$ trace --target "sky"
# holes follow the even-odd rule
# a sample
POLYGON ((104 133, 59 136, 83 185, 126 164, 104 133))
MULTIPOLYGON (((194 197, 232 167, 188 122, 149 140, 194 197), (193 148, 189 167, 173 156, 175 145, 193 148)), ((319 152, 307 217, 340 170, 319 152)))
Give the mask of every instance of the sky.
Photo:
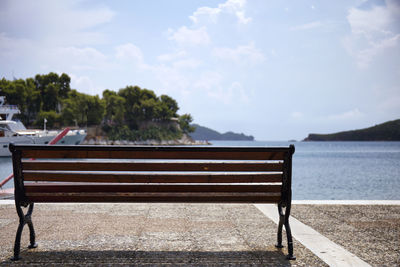
POLYGON ((129 85, 135 85, 155 91, 156 95, 167 94, 178 100, 180 114, 191 113, 195 123, 223 132, 232 131, 252 135, 258 140, 302 140, 310 133, 328 133, 369 127, 386 121, 400 118, 400 0, 383 1, 347 0, 330 1, 226 0, 151 0, 147 1, 37 0, 33 1, 13 0, 0 0, 0 79, 26 78, 51 72, 66 73, 71 77, 71 87, 88 94, 101 96, 104 89, 118 90, 129 85))

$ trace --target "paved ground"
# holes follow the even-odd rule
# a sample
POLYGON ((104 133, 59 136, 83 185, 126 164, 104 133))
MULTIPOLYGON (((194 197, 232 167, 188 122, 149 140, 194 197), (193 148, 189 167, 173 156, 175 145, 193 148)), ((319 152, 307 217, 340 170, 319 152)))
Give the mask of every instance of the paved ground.
MULTIPOLYGON (((80 265, 84 263, 96 266, 103 265, 112 266, 116 265, 167 266, 327 266, 324 262, 295 240, 294 248, 297 261, 289 261, 285 260, 286 248, 279 250, 274 247, 276 236, 276 225, 252 205, 172 204, 36 204, 33 217, 39 248, 29 251, 25 248, 28 244, 28 229, 24 230, 22 242, 22 260, 13 264, 9 259, 12 255, 12 248, 18 221, 14 205, 0 205, 0 265, 6 266, 13 265, 17 266, 80 265)), ((399 266, 400 214, 400 206, 312 205, 293 205, 292 215, 374 266, 399 266)))
POLYGON ((12 254, 12 246, 17 225, 17 217, 13 205, 0 205, 0 245, 2 249, 0 253, 0 265, 72 265, 86 263, 100 265, 201 266, 325 266, 322 261, 296 241, 294 245, 297 261, 289 261, 285 259, 286 249, 279 250, 274 247, 276 239, 276 225, 252 205, 173 204, 70 204, 64 205, 36 204, 33 217, 39 248, 29 251, 25 249, 28 244, 28 230, 24 230, 22 243, 24 248, 21 253, 23 259, 16 264, 8 260, 12 254))
POLYGON ((341 246, 373 266, 400 266, 400 205, 294 205, 292 215, 299 220, 311 227, 337 244, 341 246))

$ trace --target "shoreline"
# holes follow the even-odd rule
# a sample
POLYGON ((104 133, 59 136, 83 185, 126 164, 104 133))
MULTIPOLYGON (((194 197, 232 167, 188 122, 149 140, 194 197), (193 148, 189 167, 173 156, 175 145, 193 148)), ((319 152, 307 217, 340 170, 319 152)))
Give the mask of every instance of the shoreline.
POLYGON ((96 135, 89 135, 89 133, 85 140, 80 144, 83 145, 129 145, 133 146, 148 145, 152 146, 161 145, 169 145, 173 146, 186 145, 190 146, 190 145, 194 146, 201 145, 212 145, 208 141, 202 140, 194 140, 188 135, 184 133, 180 139, 168 140, 156 140, 154 139, 137 141, 121 140, 109 140, 106 136, 96 135))
POLYGON ((80 144, 83 145, 129 145, 133 146, 148 145, 152 146, 161 145, 169 145, 173 146, 186 145, 190 146, 205 145, 210 145, 212 144, 207 141, 203 141, 197 140, 193 141, 171 140, 152 140, 138 141, 118 140, 96 139, 88 139, 90 140, 85 140, 80 144))

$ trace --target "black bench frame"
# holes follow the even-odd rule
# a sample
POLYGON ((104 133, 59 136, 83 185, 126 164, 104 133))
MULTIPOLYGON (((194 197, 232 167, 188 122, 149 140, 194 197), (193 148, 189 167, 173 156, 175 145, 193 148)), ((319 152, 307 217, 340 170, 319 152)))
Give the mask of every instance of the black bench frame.
MULTIPOLYGON (((30 231, 30 244, 27 248, 36 248, 35 232, 31 218, 35 202, 176 202, 199 203, 278 203, 279 219, 276 248, 282 248, 282 229, 284 224, 286 230, 288 247, 287 259, 294 260, 292 235, 289 223, 289 219, 291 208, 292 191, 291 187, 292 179, 292 156, 295 150, 294 145, 287 147, 198 147, 152 146, 141 147, 131 146, 57 146, 35 145, 18 145, 10 144, 9 148, 12 153, 13 168, 14 174, 15 202, 17 213, 19 217, 19 224, 15 239, 13 260, 19 260, 21 235, 26 223, 30 231), (41 197, 35 197, 35 193, 27 193, 27 187, 24 180, 24 175, 29 177, 29 171, 25 171, 23 167, 35 164, 33 160, 31 164, 27 160, 34 158, 84 158, 107 158, 111 159, 126 158, 126 154, 131 159, 151 160, 158 159, 188 159, 195 160, 200 159, 219 160, 223 159, 230 160, 241 160, 248 155, 253 160, 279 160, 281 163, 265 163, 273 170, 280 166, 280 177, 279 193, 273 190, 270 196, 260 190, 263 186, 252 185, 253 190, 257 186, 257 190, 253 192, 242 191, 235 191, 238 186, 225 186, 233 189, 217 191, 222 196, 213 196, 214 191, 207 191, 209 198, 199 197, 197 190, 186 192, 184 186, 178 191, 174 191, 174 194, 183 194, 182 198, 177 199, 158 190, 150 191, 152 196, 128 198, 120 196, 110 195, 109 199, 90 197, 85 198, 79 195, 80 189, 79 185, 73 185, 74 194, 78 191, 79 199, 67 195, 63 197, 52 196, 51 187, 46 187, 46 193, 41 193, 40 189, 36 191, 41 197), (29 207, 25 215, 21 207, 29 207), (223 196, 228 193, 228 197, 223 196)), ((240 172, 240 168, 234 165, 218 163, 214 170, 230 171, 230 167, 240 172)), ((44 181, 56 181, 48 178, 35 180, 30 177, 28 184, 39 189, 44 181)), ((189 164, 193 170, 203 171, 215 165, 204 165, 189 164)), ((188 183, 194 183, 190 174, 184 174, 177 177, 188 183)), ((253 174, 249 176, 243 176, 246 182, 259 182, 257 176, 253 174)), ((182 171, 182 164, 177 163, 168 169, 172 172, 176 167, 178 171, 182 171)), ((200 183, 210 183, 212 175, 203 177, 208 180, 199 180, 200 183)), ((187 187, 193 188, 200 187, 199 191, 208 186, 194 184, 187 187)), ((247 171, 253 165, 260 169, 260 163, 247 166, 247 171)), ((241 178, 234 174, 230 175, 236 177, 233 183, 238 182, 241 178)), ((155 187, 159 187, 156 180, 151 180, 155 187)), ((153 185, 144 185, 144 188, 151 189, 153 185)), ((50 167, 50 170, 57 170, 57 167, 50 167)), ((136 191, 132 194, 139 194, 143 192, 136 191)), ((197 175, 194 179, 202 179, 197 175)), ((275 188, 277 186, 265 185, 270 187, 275 188)), ((217 174, 216 179, 222 179, 217 174)), ((219 185, 219 190, 225 185, 219 185)), ((273 173, 270 177, 278 176, 273 173)), ((60 183, 61 187, 66 185, 60 183)), ((276 182, 276 178, 271 180, 276 182)), ((210 186, 215 188, 215 184, 210 186)))

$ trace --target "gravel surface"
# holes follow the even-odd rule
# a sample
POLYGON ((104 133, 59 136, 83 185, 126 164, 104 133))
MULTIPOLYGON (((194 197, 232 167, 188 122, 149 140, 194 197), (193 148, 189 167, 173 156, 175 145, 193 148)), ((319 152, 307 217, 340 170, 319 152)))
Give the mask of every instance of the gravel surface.
POLYGON ((0 265, 31 266, 63 266, 74 265, 113 266, 118 265, 131 266, 327 266, 324 262, 295 240, 294 245, 294 252, 297 257, 297 261, 289 261, 285 259, 287 252, 286 247, 281 250, 275 248, 277 226, 252 205, 175 204, 36 204, 33 219, 39 248, 27 251, 26 247, 29 242, 28 228, 24 230, 21 245, 21 261, 11 263, 12 250, 18 219, 13 205, 0 205, 0 265))
POLYGON ((394 205, 390 206, 388 205, 293 205, 291 215, 304 223, 308 225, 334 242, 342 246, 346 249, 373 266, 400 266, 400 205, 394 205))

